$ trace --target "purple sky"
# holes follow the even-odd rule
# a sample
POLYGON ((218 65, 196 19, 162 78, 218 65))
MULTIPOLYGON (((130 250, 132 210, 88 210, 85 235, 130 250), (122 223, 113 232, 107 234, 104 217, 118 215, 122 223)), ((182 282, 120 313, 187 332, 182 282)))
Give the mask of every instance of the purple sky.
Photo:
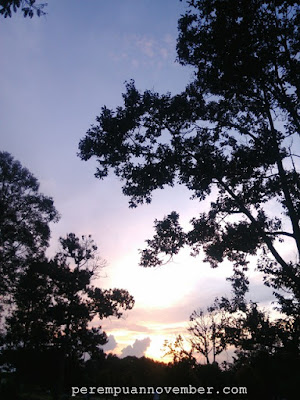
MULTIPOLYGON (((184 188, 168 189, 155 193, 152 204, 132 210, 128 208, 128 199, 121 194, 121 184, 112 175, 104 181, 97 181, 94 177, 95 162, 83 163, 76 155, 79 141, 100 112, 101 106, 115 107, 121 104, 124 81, 134 78, 139 89, 153 89, 160 92, 179 93, 192 78, 192 70, 175 63, 176 54, 177 20, 185 8, 185 4, 176 0, 116 0, 112 1, 88 0, 48 0, 47 17, 24 19, 20 14, 0 22, 0 46, 1 50, 0 69, 0 107, 1 149, 9 152, 33 173, 41 183, 41 191, 54 198, 56 207, 62 216, 60 222, 52 227, 51 256, 57 249, 57 238, 71 231, 78 235, 91 234, 99 246, 101 256, 109 262, 99 282, 100 286, 127 288, 136 300, 136 307, 120 320, 110 319, 101 323, 108 333, 112 335, 109 350, 113 347, 118 354, 145 354, 159 359, 164 338, 171 339, 178 333, 184 333, 189 316, 195 308, 209 306, 217 295, 230 295, 230 286, 225 280, 232 272, 228 263, 213 271, 198 258, 191 258, 188 251, 183 251, 172 263, 158 269, 143 269, 138 266, 139 256, 138 249, 144 248, 144 242, 152 236, 154 218, 160 219, 173 210, 179 211, 183 225, 188 226, 189 219, 208 207, 208 203, 200 204, 189 199, 190 193, 184 188)), ((268 305, 271 299, 270 292, 262 287, 258 273, 254 273, 251 297, 268 305)))

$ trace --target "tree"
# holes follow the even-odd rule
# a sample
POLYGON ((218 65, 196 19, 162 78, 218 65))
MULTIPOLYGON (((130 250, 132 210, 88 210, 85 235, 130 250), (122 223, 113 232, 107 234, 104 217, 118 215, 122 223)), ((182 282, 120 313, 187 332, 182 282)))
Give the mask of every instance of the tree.
POLYGON ((51 260, 46 259, 30 264, 20 279, 15 294, 15 306, 11 316, 7 317, 7 327, 4 339, 3 360, 15 367, 20 380, 29 383, 38 383, 37 374, 48 388, 54 385, 56 396, 62 392, 66 377, 72 378, 72 371, 76 365, 83 363, 85 354, 95 358, 101 351, 99 347, 107 342, 107 335, 101 330, 101 326, 91 328, 90 323, 97 317, 99 321, 109 316, 122 317, 122 310, 131 310, 134 304, 134 298, 125 290, 118 289, 102 290, 92 285, 92 280, 97 277, 97 272, 104 264, 96 255, 97 247, 90 236, 79 239, 75 234, 71 233, 65 238, 60 238, 62 250, 51 260), (47 362, 55 366, 55 370, 50 373, 46 367, 47 362), (37 366, 37 357, 39 361, 37 366))
POLYGON ((47 3, 41 3, 37 4, 35 0, 0 0, 0 6, 2 7, 0 10, 0 14, 4 16, 4 18, 11 17, 12 15, 12 10, 15 14, 17 12, 20 7, 24 17, 28 17, 31 18, 36 14, 37 16, 46 15, 46 12, 43 11, 44 7, 47 6, 47 3))
POLYGON ((164 344, 165 355, 170 355, 173 359, 173 364, 181 363, 184 361, 187 365, 189 364, 195 366, 196 364, 197 354, 203 356, 207 364, 216 363, 216 357, 224 351, 233 341, 232 337, 227 332, 229 327, 232 327, 234 319, 216 298, 214 305, 207 308, 205 313, 201 308, 194 310, 190 316, 189 321, 190 321, 188 329, 189 335, 184 339, 181 334, 177 336, 174 342, 166 340, 164 344))
POLYGON ((163 348, 165 352, 164 356, 172 356, 172 361, 174 365, 180 363, 184 363, 187 365, 193 366, 196 364, 196 360, 194 356, 193 357, 194 347, 193 343, 190 343, 193 345, 187 351, 186 346, 185 339, 181 336, 183 335, 179 335, 175 338, 174 342, 170 342, 169 340, 165 340, 163 347, 163 348))
POLYGON ((209 307, 206 314, 202 309, 194 310, 190 317, 190 325, 188 329, 191 335, 190 340, 195 351, 204 356, 207 364, 210 364, 210 357, 212 354, 212 362, 216 363, 216 357, 226 349, 229 343, 226 337, 226 327, 228 324, 228 318, 223 311, 214 307, 209 307))
MULTIPOLYGON (((222 328, 221 332, 222 338, 222 342, 226 345, 232 345, 236 350, 237 357, 250 357, 255 356, 258 352, 263 352, 270 355, 282 350, 288 343, 286 336, 290 336, 291 331, 289 326, 282 323, 280 319, 272 321, 267 313, 258 307, 257 303, 251 302, 242 310, 231 310, 227 311, 230 306, 230 302, 226 303, 224 297, 222 300, 216 299, 215 304, 218 310, 222 311, 223 318, 221 324, 222 328)), ((292 350, 297 352, 297 346, 292 350)))
POLYGON ((162 255, 173 256, 184 246, 190 246, 194 256, 203 248, 206 261, 216 268, 224 259, 231 261, 235 270, 245 272, 250 256, 260 256, 259 269, 265 273, 265 283, 282 292, 276 294, 282 311, 297 320, 300 314, 300 233, 299 220, 300 216, 299 135, 299 36, 300 8, 298 2, 283 0, 276 1, 252 0, 248 2, 241 0, 190 0, 188 12, 179 19, 179 35, 177 44, 178 62, 195 67, 195 78, 182 93, 173 96, 169 93, 161 95, 148 90, 140 94, 133 80, 126 84, 126 91, 123 95, 124 105, 113 110, 103 107, 100 115, 79 144, 79 155, 83 161, 95 156, 99 164, 95 176, 102 179, 112 170, 124 182, 123 193, 131 198, 130 207, 146 202, 150 203, 153 190, 176 184, 185 185, 200 202, 208 198, 212 200, 209 212, 201 212, 191 220, 192 229, 185 233, 179 223, 179 215, 173 211, 162 221, 155 221, 156 234, 142 253, 141 263, 144 267, 162 265, 162 255), (287 255, 280 243, 285 240, 294 247, 287 255))
POLYGON ((52 313, 53 302, 52 298, 53 294, 53 286, 49 276, 51 267, 46 260, 34 262, 29 265, 24 274, 20 278, 14 296, 14 309, 11 315, 6 319, 7 328, 5 338, 6 346, 14 348, 21 348, 34 351, 33 350, 45 347, 56 333, 55 326, 53 322, 52 313))
POLYGON ((39 192, 39 185, 38 181, 29 170, 25 168, 7 152, 0 152, 0 273, 1 277, 0 288, 0 297, 12 291, 18 279, 20 273, 25 269, 28 264, 29 260, 37 260, 43 257, 45 249, 47 248, 50 236, 49 223, 58 221, 59 215, 54 206, 52 198, 45 196, 39 192))

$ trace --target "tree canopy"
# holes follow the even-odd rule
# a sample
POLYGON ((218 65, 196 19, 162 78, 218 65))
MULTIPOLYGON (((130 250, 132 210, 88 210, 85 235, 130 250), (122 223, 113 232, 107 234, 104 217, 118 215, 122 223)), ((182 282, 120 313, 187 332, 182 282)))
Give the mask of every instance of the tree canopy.
POLYGON ((130 197, 130 206, 134 207, 144 202, 149 203, 154 190, 177 184, 185 185, 200 202, 199 213, 191 221, 191 229, 185 232, 180 225, 178 212, 172 212, 161 221, 155 221, 156 234, 142 253, 141 264, 146 267, 163 264, 163 255, 173 256, 184 246, 191 246, 193 256, 204 250, 205 260, 215 267, 226 259, 232 262, 235 272, 234 282, 242 283, 250 255, 260 255, 259 268, 265 275, 265 283, 276 289, 284 289, 287 293, 276 292, 282 311, 297 319, 300 311, 300 272, 299 268, 300 244, 299 114, 299 36, 300 8, 298 2, 282 0, 278 1, 253 0, 246 2, 242 0, 190 0, 187 12, 179 19, 177 49, 180 64, 194 66, 194 78, 182 93, 175 95, 158 93, 148 90, 140 92, 133 81, 128 82, 123 97, 124 105, 112 110, 104 106, 96 121, 79 144, 79 155, 83 161, 96 156, 98 166, 95 176, 102 179, 112 170, 124 182, 123 193, 130 197), (201 212, 201 200, 211 199, 210 211, 201 212), (293 251, 287 253, 280 243, 285 240, 293 246, 293 251))
MULTIPOLYGON (((49 222, 58 220, 58 213, 54 207, 52 198, 45 196, 39 192, 39 183, 29 170, 25 168, 8 153, 0 151, 0 273, 1 277, 0 288, 1 303, 9 298, 12 307, 6 307, 1 317, 0 336, 0 374, 6 366, 11 376, 17 379, 16 391, 22 390, 18 385, 37 385, 53 391, 53 398, 59 398, 70 377, 83 366, 85 354, 95 358, 100 358, 103 353, 101 346, 107 342, 106 333, 101 329, 100 321, 111 316, 120 318, 125 310, 131 310, 134 305, 134 298, 124 289, 102 289, 96 285, 96 279, 100 279, 100 270, 106 263, 98 256, 97 247, 91 236, 77 237, 73 232, 59 239, 60 249, 52 259, 46 258, 46 251, 49 244, 50 233, 49 222)), ((2 376, 0 390, 2 392, 2 376)))
POLYGON ((52 198, 44 195, 39 190, 39 182, 29 170, 25 168, 7 152, 0 152, 0 273, 2 278, 0 285, 0 295, 4 294, 13 287, 16 282, 18 272, 22 271, 29 259, 36 260, 43 256, 45 249, 47 248, 50 237, 50 232, 49 223, 58 221, 59 215, 55 208, 52 198))
POLYGON ((99 268, 103 267, 103 261, 97 257, 97 247, 90 236, 79 238, 72 232, 64 238, 60 238, 61 250, 52 260, 46 258, 30 262, 20 278, 14 294, 14 305, 13 310, 6 320, 0 359, 2 364, 15 368, 19 381, 28 386, 41 380, 40 384, 51 390, 55 399, 64 391, 69 373, 83 364, 85 355, 97 359, 104 352, 100 349, 107 341, 107 334, 101 329, 100 320, 112 316, 120 318, 125 310, 131 310, 134 305, 134 298, 124 289, 102 289, 93 285, 93 280, 98 277, 99 268))
POLYGON ((15 295, 15 308, 12 314, 7 320, 8 327, 6 337, 7 346, 14 348, 38 349, 55 347, 63 349, 68 356, 75 355, 77 359, 82 357, 84 352, 92 354, 99 351, 98 346, 106 343, 106 335, 101 331, 101 327, 90 329, 89 323, 97 316, 100 320, 110 316, 121 317, 123 310, 131 310, 134 304, 133 298, 126 290, 118 289, 103 290, 92 285, 92 280, 99 276, 99 270, 103 265, 103 261, 96 256, 97 247, 90 236, 79 238, 73 232, 60 240, 62 250, 51 260, 46 259, 31 263, 20 279, 15 295))

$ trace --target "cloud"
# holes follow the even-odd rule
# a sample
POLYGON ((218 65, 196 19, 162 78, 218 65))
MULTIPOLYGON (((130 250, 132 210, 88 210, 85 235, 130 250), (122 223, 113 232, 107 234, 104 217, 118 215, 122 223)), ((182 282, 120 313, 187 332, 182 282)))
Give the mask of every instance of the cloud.
POLYGON ((115 62, 129 62, 134 69, 148 65, 154 65, 159 68, 175 60, 176 54, 175 50, 176 46, 176 42, 171 37, 167 35, 163 38, 156 38, 146 35, 130 34, 126 34, 119 38, 119 49, 111 50, 109 54, 110 59, 115 62))
POLYGON ((143 54, 152 59, 157 52, 157 48, 158 44, 151 38, 143 37, 137 39, 136 44, 143 54))
POLYGON ((143 325, 141 325, 133 323, 130 323, 126 325, 126 327, 127 329, 133 332, 143 332, 143 333, 147 332, 151 332, 151 331, 147 326, 143 325))
POLYGON ((152 340, 148 337, 141 340, 136 339, 133 345, 130 345, 124 348, 121 353, 121 357, 123 358, 127 356, 131 356, 142 357, 145 353, 148 347, 150 346, 151 341, 152 340))
POLYGON ((117 343, 114 336, 113 335, 109 335, 108 338, 108 343, 106 343, 103 347, 103 349, 106 353, 106 351, 110 351, 116 348, 117 347, 117 343))

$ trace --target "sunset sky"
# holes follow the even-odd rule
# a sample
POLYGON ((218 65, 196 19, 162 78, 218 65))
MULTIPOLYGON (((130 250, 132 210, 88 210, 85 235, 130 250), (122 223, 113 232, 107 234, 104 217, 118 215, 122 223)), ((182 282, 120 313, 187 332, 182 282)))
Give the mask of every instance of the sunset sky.
MULTIPOLYGON (((129 210, 128 199, 122 195, 120 182, 111 174, 104 182, 94 179, 95 161, 83 162, 77 157, 78 143, 100 112, 101 106, 115 107, 122 104, 122 95, 125 80, 135 79, 137 89, 179 93, 192 78, 192 69, 180 66, 176 61, 177 20, 186 7, 184 1, 174 0, 49 0, 46 17, 25 19, 19 14, 0 22, 0 107, 1 149, 9 152, 39 179, 42 193, 53 197, 61 218, 57 224, 51 225, 52 235, 49 257, 58 249, 57 239, 70 231, 82 236, 91 234, 99 247, 100 255, 108 261, 98 284, 105 288, 116 287, 127 289, 135 298, 135 308, 119 320, 112 318, 101 322, 111 339, 105 349, 120 355, 144 355, 158 359, 162 356, 161 348, 165 339, 173 339, 177 333, 185 334, 189 316, 195 308, 210 306, 216 296, 230 295, 230 287, 226 279, 231 273, 231 266, 225 263, 215 270, 202 262, 201 254, 198 258, 191 258, 187 248, 173 262, 156 269, 144 269, 139 266, 139 249, 145 248, 145 241, 153 236, 153 222, 174 210, 179 212, 183 226, 188 227, 191 218, 209 207, 209 202, 200 203, 189 199, 191 194, 183 187, 163 190, 154 194, 152 204, 129 210)), ((271 291, 262 286, 259 273, 254 271, 252 275, 250 298, 268 307, 273 299, 271 291)))

